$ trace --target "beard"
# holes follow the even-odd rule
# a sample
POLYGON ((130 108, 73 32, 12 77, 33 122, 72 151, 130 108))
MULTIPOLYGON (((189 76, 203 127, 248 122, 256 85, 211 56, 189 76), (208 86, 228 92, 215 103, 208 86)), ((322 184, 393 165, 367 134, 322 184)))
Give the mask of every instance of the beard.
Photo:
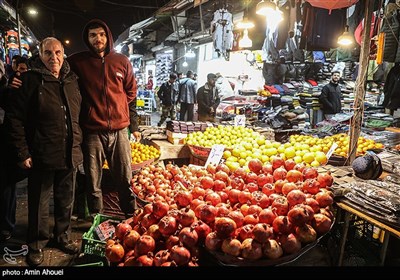
POLYGON ((105 52, 106 48, 106 45, 105 45, 101 47, 93 46, 92 45, 92 49, 95 50, 93 51, 99 54, 103 52, 105 52))

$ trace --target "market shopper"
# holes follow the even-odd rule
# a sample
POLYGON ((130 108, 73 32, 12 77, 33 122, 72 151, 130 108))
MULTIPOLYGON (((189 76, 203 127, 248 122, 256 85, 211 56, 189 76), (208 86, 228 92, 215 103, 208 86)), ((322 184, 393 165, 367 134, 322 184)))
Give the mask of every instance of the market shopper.
POLYGON ((131 161, 131 151, 128 133, 128 128, 130 124, 130 111, 129 104, 134 101, 137 93, 137 86, 132 66, 128 58, 122 54, 117 53, 113 48, 113 38, 109 27, 101 20, 95 19, 88 22, 84 28, 83 39, 89 50, 74 54, 68 58, 71 67, 78 76, 82 99, 81 125, 84 136, 83 140, 84 166, 89 194, 88 200, 89 210, 92 215, 103 212, 103 199, 101 186, 102 170, 103 163, 107 160, 111 174, 118 192, 120 207, 127 216, 132 214, 136 207, 136 198, 129 187, 132 176, 131 161))
POLYGON ((49 202, 52 191, 54 198, 54 246, 69 254, 76 254, 79 250, 78 245, 69 238, 71 215, 72 215, 77 167, 83 160, 81 148, 82 133, 79 124, 79 117, 81 105, 81 97, 76 76, 70 69, 68 62, 64 61, 64 50, 60 41, 53 37, 47 37, 39 44, 39 55, 32 58, 30 62, 31 70, 21 75, 22 87, 10 90, 9 106, 6 116, 7 125, 9 125, 9 132, 10 142, 15 150, 21 168, 30 170, 28 181, 28 228, 27 241, 29 248, 27 260, 30 265, 39 265, 44 261, 43 249, 49 241, 49 202))
POLYGON ((199 121, 206 121, 215 122, 216 110, 220 102, 220 98, 219 98, 215 84, 218 76, 210 72, 207 76, 207 82, 203 86, 199 88, 197 92, 198 110, 198 115, 199 121))
POLYGON ((197 97, 196 92, 197 84, 195 80, 193 80, 193 73, 190 69, 186 74, 186 78, 180 79, 179 84, 179 96, 178 100, 180 103, 180 121, 185 121, 185 116, 187 113, 187 121, 193 121, 194 113, 194 105, 197 104, 197 97))
POLYGON ((175 82, 177 78, 176 74, 172 72, 169 76, 169 80, 165 82, 161 85, 159 91, 158 89, 157 94, 161 102, 162 106, 162 112, 159 123, 158 124, 159 127, 164 123, 168 116, 169 116, 171 120, 175 120, 175 113, 176 115, 175 108, 175 92, 173 88, 175 82))
POLYGON ((319 100, 322 105, 322 110, 324 114, 325 119, 330 120, 334 114, 341 112, 341 88, 339 84, 340 77, 340 73, 341 72, 337 71, 332 72, 332 73, 330 82, 322 88, 321 95, 319 96, 319 100))

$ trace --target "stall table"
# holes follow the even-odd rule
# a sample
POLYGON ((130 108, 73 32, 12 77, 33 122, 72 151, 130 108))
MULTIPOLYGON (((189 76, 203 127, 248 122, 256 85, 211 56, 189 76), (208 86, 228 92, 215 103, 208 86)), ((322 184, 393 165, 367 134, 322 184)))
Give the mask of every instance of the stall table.
POLYGON ((159 160, 166 160, 185 159, 189 159, 190 155, 190 151, 186 144, 173 144, 165 140, 150 140, 150 144, 154 146, 160 150, 160 156, 159 160))
POLYGON ((389 241, 390 233, 400 239, 400 231, 382 222, 375 219, 364 213, 358 209, 356 209, 350 205, 343 202, 337 202, 336 204, 339 208, 339 210, 345 211, 344 220, 344 225, 342 233, 340 244, 340 250, 339 255, 338 266, 342 266, 347 236, 351 219, 351 215, 355 215, 360 218, 375 226, 379 227, 380 229, 384 231, 384 238, 380 253, 380 258, 381 262, 380 265, 384 265, 385 260, 389 241))

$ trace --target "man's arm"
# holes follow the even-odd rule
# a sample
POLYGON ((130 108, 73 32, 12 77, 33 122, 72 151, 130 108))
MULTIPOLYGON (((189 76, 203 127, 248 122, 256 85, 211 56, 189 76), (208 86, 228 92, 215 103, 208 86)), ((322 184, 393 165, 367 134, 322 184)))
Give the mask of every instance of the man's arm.
POLYGON ((129 129, 138 142, 141 140, 141 134, 138 130, 138 116, 136 108, 136 97, 129 105, 130 123, 129 129))
POLYGON ((127 72, 124 81, 124 88, 127 96, 127 100, 129 104, 130 103, 136 98, 137 94, 137 85, 135 77, 132 66, 127 58, 127 72))

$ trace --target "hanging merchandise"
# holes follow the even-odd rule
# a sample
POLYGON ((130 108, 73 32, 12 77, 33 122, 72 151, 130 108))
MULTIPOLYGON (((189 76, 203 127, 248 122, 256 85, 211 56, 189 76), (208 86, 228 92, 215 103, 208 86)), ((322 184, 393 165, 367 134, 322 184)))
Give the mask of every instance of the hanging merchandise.
POLYGON ((213 43, 215 51, 217 52, 219 56, 222 55, 227 59, 228 57, 228 52, 232 50, 233 44, 233 28, 232 15, 227 9, 223 8, 215 11, 213 19, 211 23, 211 32, 213 36, 213 43))

